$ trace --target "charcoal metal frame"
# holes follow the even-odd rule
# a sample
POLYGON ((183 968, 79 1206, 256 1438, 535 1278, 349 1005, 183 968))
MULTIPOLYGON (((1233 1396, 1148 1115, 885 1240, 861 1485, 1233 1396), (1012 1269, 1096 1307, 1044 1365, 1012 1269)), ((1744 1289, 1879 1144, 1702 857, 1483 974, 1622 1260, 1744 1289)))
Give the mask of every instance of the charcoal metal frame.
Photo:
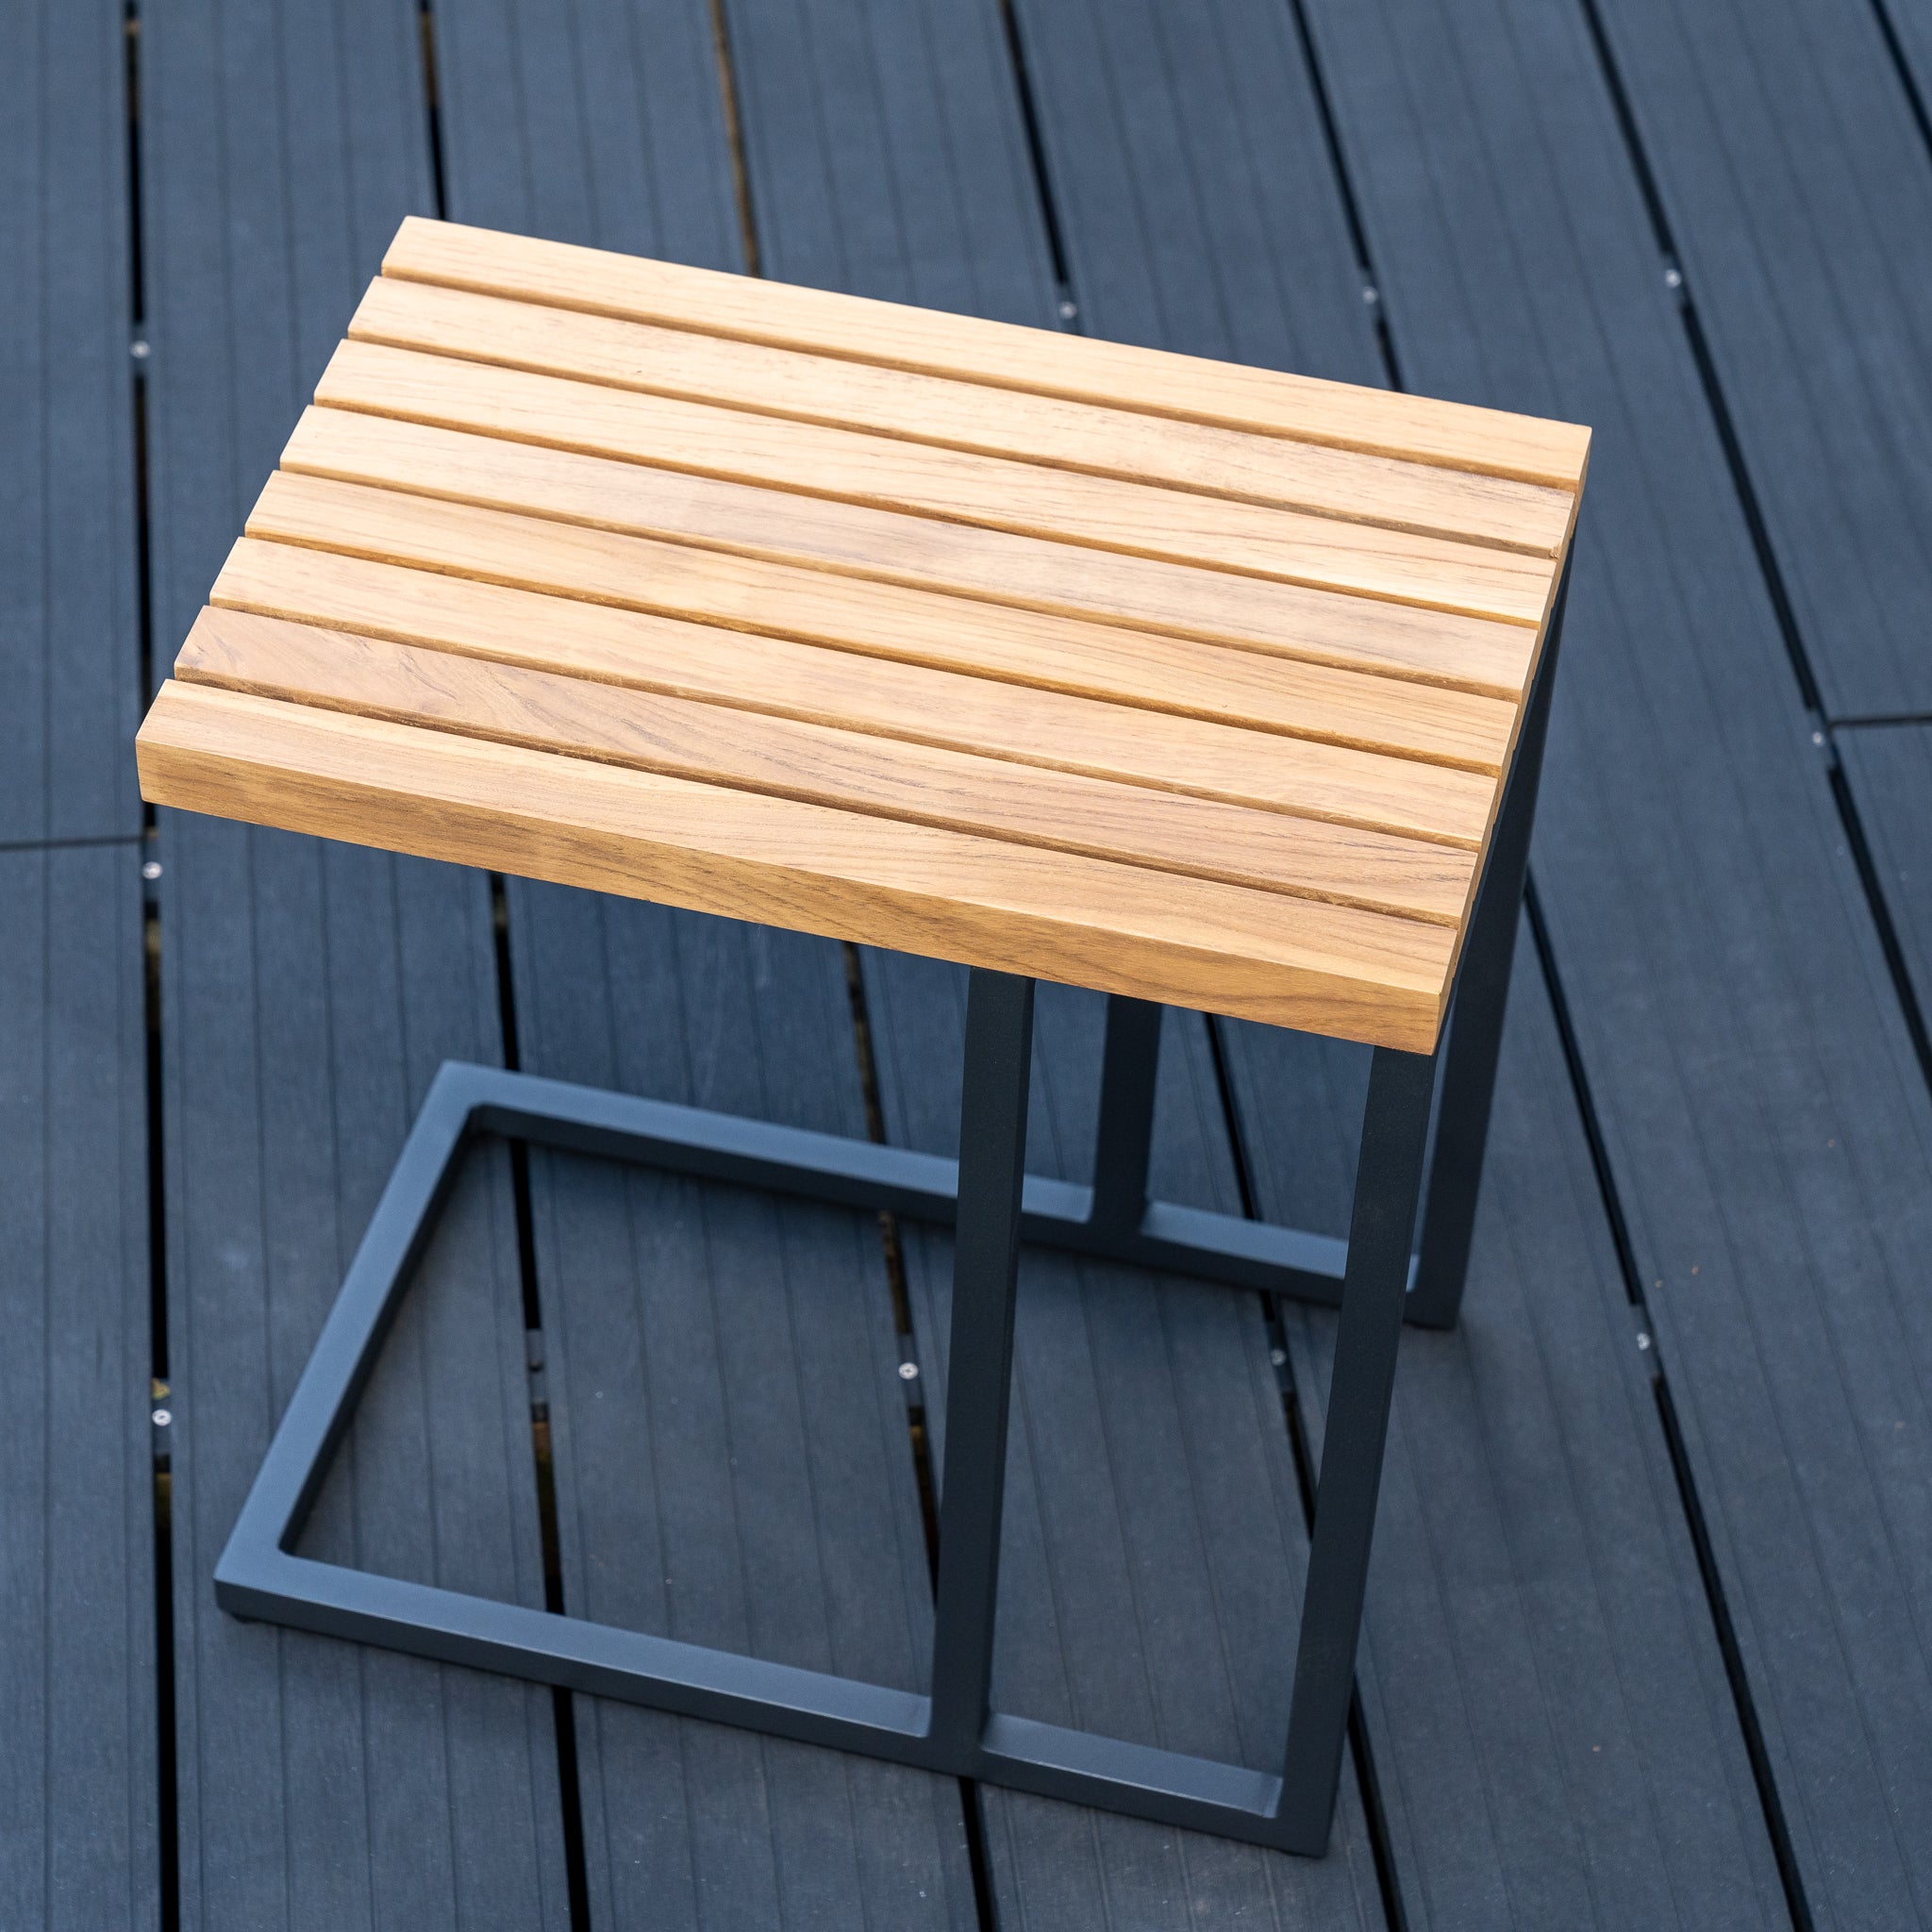
POLYGON ((1161 1015, 1159 1007, 1114 995, 1108 1011, 1093 1188, 1024 1173, 1034 991, 1032 980, 979 968, 970 976, 959 1161, 479 1066, 447 1063, 439 1071, 215 1572, 216 1599, 229 1611, 1302 1853, 1326 1849, 1340 1772, 1401 1323, 1454 1325, 1466 1271, 1567 586, 1566 566, 1460 960, 1448 1026, 1432 1055, 1374 1049, 1347 1241, 1150 1200, 1146 1194, 1161 1015), (320 1562, 293 1551, 470 1141, 491 1135, 957 1226, 931 1692, 928 1696, 320 1562), (990 1700, 1018 1255, 1026 1241, 1341 1308, 1281 1776, 996 1712, 990 1700))

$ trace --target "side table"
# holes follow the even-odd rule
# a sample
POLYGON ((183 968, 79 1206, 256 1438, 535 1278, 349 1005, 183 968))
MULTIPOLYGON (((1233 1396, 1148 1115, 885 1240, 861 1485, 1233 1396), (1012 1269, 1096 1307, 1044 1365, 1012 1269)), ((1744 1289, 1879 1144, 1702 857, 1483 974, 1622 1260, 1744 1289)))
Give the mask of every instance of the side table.
POLYGON ((138 740, 143 795, 157 803, 948 958, 971 968, 959 1162, 470 1065, 438 1074, 217 1569, 217 1599, 232 1611, 1309 1854, 1325 1848, 1339 1774, 1401 1323, 1454 1324, 1462 1293, 1589 437, 1581 428, 411 219, 403 225, 158 696, 138 740), (293 1549, 469 1138, 488 1132, 957 1226, 931 1687, 922 1695, 315 1562, 293 1549), (1030 1241, 1341 1308, 1283 1772, 1278 1776, 1036 1722, 990 1706, 1018 1253, 1030 1241), (1375 1048, 1346 1242, 1148 1198, 1159 1009, 1167 1003, 1321 1033, 1375 1048), (1109 994, 1092 1188, 1024 1173, 1034 988, 1041 976, 1109 994))

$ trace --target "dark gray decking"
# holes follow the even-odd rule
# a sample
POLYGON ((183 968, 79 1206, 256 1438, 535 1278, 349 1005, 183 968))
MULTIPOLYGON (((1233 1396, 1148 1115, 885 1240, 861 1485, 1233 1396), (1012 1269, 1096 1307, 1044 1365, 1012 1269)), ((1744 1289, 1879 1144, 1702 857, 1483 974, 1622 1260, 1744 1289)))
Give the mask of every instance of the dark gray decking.
MULTIPOLYGON (((9 1341, 0 1382, 0 1927, 522 1927, 1843 1926, 1932 1924, 1932 1101, 1922 1003, 1932 998, 1932 577, 1924 448, 1932 415, 1932 12, 1906 0, 28 0, 0 28, 0 1284, 9 1341), (208 1574, 425 1082, 445 1055, 486 1059, 941 1149, 956 1131, 961 978, 950 968, 175 816, 142 826, 126 739, 399 215, 441 208, 462 220, 1588 421, 1598 432, 1468 1307, 1456 1335, 1406 1337, 1336 1848, 1317 1864, 255 1626, 213 1608, 208 1574)), ((946 1244, 915 1229, 575 1161, 485 1150, 461 1187, 310 1535, 347 1560, 901 1684, 916 1680, 929 1622, 927 1473, 942 1441, 946 1244)), ((1314 1312, 1029 1253, 1024 1264, 998 1685, 1011 1708, 1260 1764, 1278 1748, 1331 1324, 1314 1312)), ((1174 1195, 1341 1230, 1364 1062, 1353 1049, 1171 1015, 1156 1165, 1174 1195)), ((1090 1158, 1101 1003, 1054 989, 1041 998, 1032 1161, 1074 1175, 1090 1158)))

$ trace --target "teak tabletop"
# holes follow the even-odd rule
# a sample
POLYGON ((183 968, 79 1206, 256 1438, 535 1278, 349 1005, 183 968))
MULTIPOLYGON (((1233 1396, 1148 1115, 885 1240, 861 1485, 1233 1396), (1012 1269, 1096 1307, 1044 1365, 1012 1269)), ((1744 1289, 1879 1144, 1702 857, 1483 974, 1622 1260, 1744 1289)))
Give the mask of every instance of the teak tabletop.
POLYGON ((1435 1045, 1480 866, 1572 535, 1589 449, 1584 428, 410 218, 398 233, 156 700, 138 740, 143 795, 169 805, 1419 1052, 1435 1045))

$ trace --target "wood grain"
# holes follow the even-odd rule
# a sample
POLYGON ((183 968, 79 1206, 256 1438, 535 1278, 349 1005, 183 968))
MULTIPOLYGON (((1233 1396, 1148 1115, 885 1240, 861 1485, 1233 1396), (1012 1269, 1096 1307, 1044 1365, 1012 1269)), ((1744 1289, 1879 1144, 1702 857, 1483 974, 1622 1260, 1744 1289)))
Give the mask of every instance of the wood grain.
POLYGON ((284 469, 634 534, 844 575, 1161 632, 1516 699, 1525 688, 1536 643, 1535 628, 1186 567, 675 473, 336 409, 311 408, 302 416, 282 456, 284 469))
POLYGON ((384 275, 830 355, 1041 393, 1063 396, 1520 479, 1573 491, 1581 489, 1590 434, 1579 426, 869 300, 412 217, 405 220, 384 259, 384 275))
POLYGON ((1384 1044, 1431 1046, 1574 519, 1588 435, 1543 424, 443 226, 408 223, 291 439, 140 737, 143 792, 155 801, 1384 1044))
POLYGON ((1074 693, 1491 773, 1499 770, 1514 730, 1515 707, 1497 698, 1053 616, 844 577, 325 479, 281 473, 271 478, 247 525, 254 534, 748 630, 1074 693))
POLYGON ((1456 933, 1433 924, 1188 878, 812 805, 172 681, 159 692, 136 742, 144 795, 160 804, 661 902, 1416 1051, 1433 1046, 1453 964, 1456 933))
MULTIPOLYGON (((215 605, 651 691, 1208 798, 1476 848, 1487 825, 1495 790, 1491 777, 1081 697, 703 625, 444 574, 475 561, 467 551, 440 546, 434 531, 401 532, 389 521, 390 555, 405 548, 418 569, 246 537, 236 545, 210 596, 215 605)), ((621 554, 610 564, 614 588, 637 581, 621 554)), ((447 519, 472 516, 437 504, 426 508, 447 519)), ((287 516, 265 520, 284 532, 297 522, 287 516)), ((380 492, 360 492, 376 500, 369 514, 383 519, 380 492)), ((325 527, 340 538, 342 519, 335 512, 325 527)))
POLYGON ((796 721, 212 608, 199 616, 174 667, 176 678, 622 765, 1165 871, 1455 924, 1462 918, 1476 859, 1467 851, 796 721))
POLYGON ((368 343, 350 341, 340 346, 315 391, 319 404, 884 509, 899 510, 1048 540, 1521 623, 1540 622, 1552 575, 1547 560, 1478 545, 963 453, 882 437, 368 343))
POLYGON ((667 397, 691 399, 804 423, 865 430, 924 445, 1025 460, 1057 470, 1167 486, 1223 499, 1306 510, 1441 537, 1464 539, 1548 557, 1560 545, 1571 520, 1574 492, 1381 456, 966 382, 908 370, 382 276, 371 285, 350 324, 350 338, 667 397))

